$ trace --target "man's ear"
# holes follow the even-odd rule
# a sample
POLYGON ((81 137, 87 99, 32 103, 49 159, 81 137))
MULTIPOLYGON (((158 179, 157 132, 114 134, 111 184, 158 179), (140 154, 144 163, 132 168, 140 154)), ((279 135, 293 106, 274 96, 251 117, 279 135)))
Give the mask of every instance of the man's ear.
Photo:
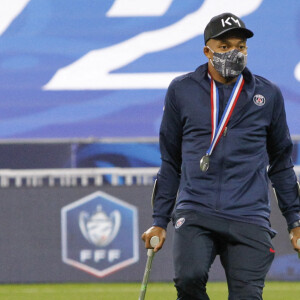
POLYGON ((211 59, 213 55, 212 54, 212 53, 206 45, 205 45, 203 49, 203 52, 205 56, 209 59, 211 59))

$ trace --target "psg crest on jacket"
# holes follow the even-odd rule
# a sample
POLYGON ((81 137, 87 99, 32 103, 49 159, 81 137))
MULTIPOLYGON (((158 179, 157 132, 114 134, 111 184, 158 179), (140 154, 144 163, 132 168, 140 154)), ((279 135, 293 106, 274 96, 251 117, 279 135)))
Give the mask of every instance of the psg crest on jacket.
POLYGON ((265 97, 262 95, 258 94, 254 96, 253 99, 254 103, 258 106, 263 106, 265 103, 265 97))

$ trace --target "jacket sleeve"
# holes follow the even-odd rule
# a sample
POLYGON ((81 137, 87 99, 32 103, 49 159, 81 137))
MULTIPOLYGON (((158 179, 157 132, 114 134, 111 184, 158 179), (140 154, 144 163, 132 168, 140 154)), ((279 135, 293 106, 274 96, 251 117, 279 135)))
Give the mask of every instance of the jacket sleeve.
POLYGON ((269 158, 269 165, 268 174, 271 181, 272 185, 276 192, 279 207, 289 226, 296 221, 300 219, 299 210, 300 212, 300 202, 298 193, 297 180, 293 167, 294 166, 291 158, 293 146, 286 120, 286 116, 283 97, 279 89, 277 87, 277 92, 273 112, 271 125, 268 132, 267 141, 267 147, 269 158))
POLYGON ((173 81, 168 89, 165 99, 164 111, 160 131, 159 140, 161 156, 161 166, 157 176, 156 189, 153 201, 153 217, 154 221, 152 225, 161 227, 166 229, 171 217, 171 216, 175 203, 181 175, 181 161, 182 125, 180 119, 180 115, 179 110, 176 104, 175 92, 174 87, 175 83, 173 81))

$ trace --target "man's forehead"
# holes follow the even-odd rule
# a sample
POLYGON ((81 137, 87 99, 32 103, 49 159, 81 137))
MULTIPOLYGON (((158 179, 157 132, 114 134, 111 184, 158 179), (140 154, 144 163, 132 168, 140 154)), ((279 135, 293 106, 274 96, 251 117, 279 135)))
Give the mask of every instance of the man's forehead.
POLYGON ((220 40, 225 40, 233 38, 238 39, 247 40, 246 36, 245 36, 244 32, 242 32, 239 30, 232 30, 227 32, 226 32, 223 34, 215 38, 215 39, 220 40))
POLYGON ((230 36, 219 37, 212 39, 211 39, 207 42, 208 46, 209 44, 214 45, 212 44, 216 45, 222 43, 230 44, 235 43, 233 44, 240 43, 246 43, 247 41, 248 40, 244 37, 233 35, 228 35, 230 36))
POLYGON ((247 37, 245 36, 244 32, 243 32, 239 30, 232 30, 227 32, 217 37, 210 39, 211 41, 218 42, 230 42, 230 40, 237 39, 238 39, 242 42, 246 42, 247 41, 247 37))
POLYGON ((234 41, 237 40, 240 42, 245 42, 248 40, 244 37, 236 36, 233 35, 231 36, 215 39, 211 39, 216 41, 219 42, 225 42, 229 43, 233 41, 234 39, 234 41))

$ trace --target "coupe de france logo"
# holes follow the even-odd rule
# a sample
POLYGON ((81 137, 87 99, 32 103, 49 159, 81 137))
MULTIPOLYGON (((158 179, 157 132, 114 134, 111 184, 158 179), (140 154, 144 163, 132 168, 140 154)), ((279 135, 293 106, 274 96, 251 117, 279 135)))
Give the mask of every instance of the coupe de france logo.
POLYGON ((62 258, 63 262, 98 277, 104 277, 110 274, 128 266, 138 261, 138 239, 137 208, 121 200, 102 192, 95 192, 62 208, 61 212, 62 234, 62 258))

